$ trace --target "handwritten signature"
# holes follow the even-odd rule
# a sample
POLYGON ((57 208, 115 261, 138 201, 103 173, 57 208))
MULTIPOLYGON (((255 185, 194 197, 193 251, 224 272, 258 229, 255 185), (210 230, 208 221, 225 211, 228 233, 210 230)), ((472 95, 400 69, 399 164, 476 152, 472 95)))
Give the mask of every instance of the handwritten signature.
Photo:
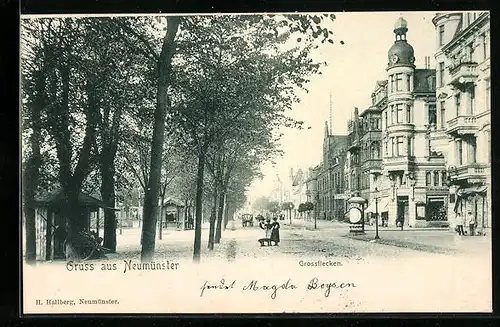
MULTIPOLYGON (((236 289, 238 288, 243 291, 265 291, 270 292, 270 298, 274 300, 277 296, 279 291, 291 291, 299 289, 298 285, 294 283, 289 278, 285 283, 269 284, 264 284, 255 279, 242 284, 242 287, 237 287, 237 280, 226 281, 223 277, 221 280, 215 283, 211 283, 207 280, 200 288, 200 297, 204 297, 205 291, 216 290, 223 290, 227 291, 236 289)), ((324 297, 329 297, 332 290, 337 289, 355 288, 357 286, 352 282, 321 282, 318 278, 314 277, 309 281, 305 287, 306 291, 318 290, 323 291, 324 297)))

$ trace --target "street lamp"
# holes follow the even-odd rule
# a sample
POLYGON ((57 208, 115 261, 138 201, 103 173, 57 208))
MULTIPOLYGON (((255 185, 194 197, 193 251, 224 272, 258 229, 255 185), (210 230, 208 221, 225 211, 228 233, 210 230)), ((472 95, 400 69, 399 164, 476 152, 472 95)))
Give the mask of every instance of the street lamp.
POLYGON ((379 196, 378 192, 378 188, 375 188, 375 210, 376 228, 376 232, 375 239, 379 239, 378 226, 379 216, 378 209, 378 200, 379 196))
POLYGON ((319 195, 317 192, 315 196, 316 201, 315 208, 314 206, 315 211, 313 212, 315 212, 314 217, 314 229, 318 228, 317 227, 317 220, 318 210, 317 210, 319 202, 319 195))
POLYGON ((288 205, 288 211, 289 215, 290 225, 292 224, 292 216, 291 212, 294 207, 294 206, 293 202, 289 202, 288 205))

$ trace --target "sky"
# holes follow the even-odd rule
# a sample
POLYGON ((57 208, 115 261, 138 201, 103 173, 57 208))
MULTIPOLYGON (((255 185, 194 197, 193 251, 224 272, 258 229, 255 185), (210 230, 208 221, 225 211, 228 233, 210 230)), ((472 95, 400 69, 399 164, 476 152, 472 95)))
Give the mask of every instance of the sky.
POLYGON ((306 170, 320 163, 321 159, 325 121, 329 121, 330 111, 330 92, 332 99, 332 120, 333 134, 347 135, 347 123, 356 106, 361 112, 371 104, 371 94, 374 90, 376 81, 386 79, 387 52, 396 39, 393 32, 395 21, 401 16, 408 21, 407 41, 414 47, 417 68, 423 68, 426 56, 430 56, 432 69, 434 65, 434 55, 436 47, 436 33, 432 20, 434 12, 360 12, 356 13, 335 13, 336 18, 329 26, 333 32, 335 43, 321 47, 313 57, 328 63, 323 69, 322 74, 313 76, 308 86, 309 93, 299 94, 301 102, 294 107, 290 113, 292 117, 303 121, 312 128, 301 130, 283 129, 281 148, 285 154, 276 160, 276 166, 269 163, 262 165, 263 179, 254 181, 248 191, 247 195, 250 202, 259 196, 267 196, 271 193, 277 173, 282 180, 288 175, 290 168, 306 170), (339 44, 341 39, 345 44, 339 44))

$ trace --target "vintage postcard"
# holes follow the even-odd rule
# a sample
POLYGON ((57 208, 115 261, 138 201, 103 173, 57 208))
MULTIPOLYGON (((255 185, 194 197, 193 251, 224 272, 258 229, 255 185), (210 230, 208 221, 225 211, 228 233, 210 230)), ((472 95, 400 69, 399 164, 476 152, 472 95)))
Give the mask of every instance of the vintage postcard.
POLYGON ((445 12, 352 12, 156 15, 23 15, 20 24, 22 176, 22 314, 107 313, 115 314, 296 313, 492 312, 491 221, 490 12, 445 12))

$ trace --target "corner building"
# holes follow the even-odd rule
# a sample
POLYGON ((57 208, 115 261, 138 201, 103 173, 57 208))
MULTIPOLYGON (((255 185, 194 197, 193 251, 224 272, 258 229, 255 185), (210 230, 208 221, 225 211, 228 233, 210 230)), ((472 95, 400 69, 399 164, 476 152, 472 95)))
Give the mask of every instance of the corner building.
POLYGON ((439 13, 432 19, 436 29, 436 39, 437 47, 435 57, 437 65, 437 93, 438 111, 444 112, 445 132, 448 138, 447 161, 448 182, 450 186, 448 214, 454 228, 456 224, 456 213, 466 214, 471 212, 479 229, 491 227, 491 148, 490 65, 490 14, 486 12, 455 12, 444 14, 439 13))
POLYGON ((382 211, 388 211, 388 226, 394 226, 401 223, 405 227, 448 226, 446 211, 448 195, 444 153, 440 152, 439 145, 442 141, 436 133, 433 123, 436 109, 435 84, 435 70, 429 68, 417 69, 414 64, 415 60, 413 47, 408 43, 406 35, 408 30, 406 19, 399 18, 394 26, 395 41, 388 52, 389 63, 386 69, 388 78, 387 91, 387 104, 382 111, 382 141, 383 145, 382 176, 378 182, 378 188, 381 192, 382 211))

